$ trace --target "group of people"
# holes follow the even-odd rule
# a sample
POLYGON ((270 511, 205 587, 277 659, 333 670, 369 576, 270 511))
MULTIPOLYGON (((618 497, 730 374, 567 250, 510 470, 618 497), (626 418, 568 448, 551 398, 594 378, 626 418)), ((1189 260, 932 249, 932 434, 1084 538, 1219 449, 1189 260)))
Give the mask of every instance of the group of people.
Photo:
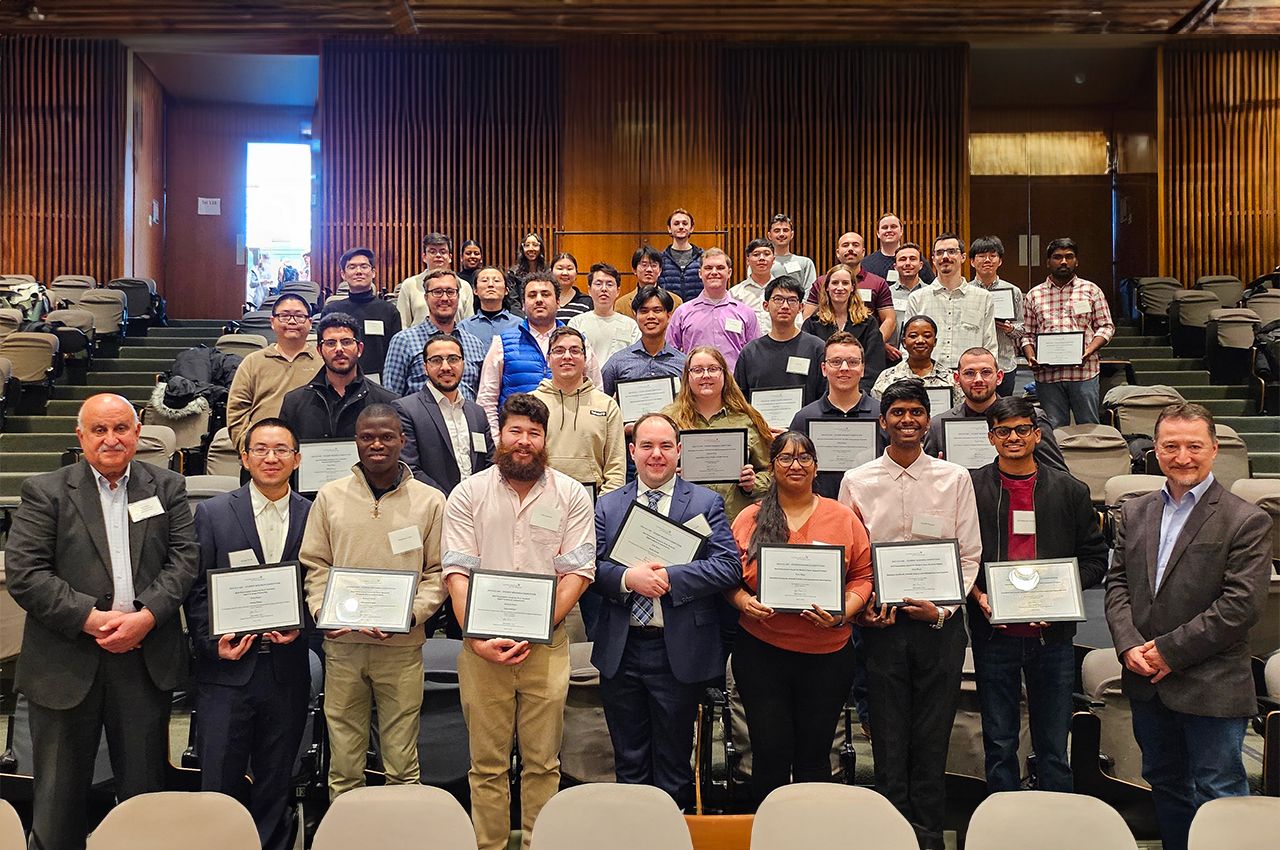
MULTIPOLYGON (((731 261, 720 249, 671 251, 697 265, 699 292, 687 278, 664 287, 666 252, 639 249, 632 266, 647 268, 621 322, 616 268, 591 266, 590 309, 559 319, 572 278, 533 270, 522 280, 521 317, 509 312, 507 274, 480 264, 469 285, 481 308, 463 319, 466 290, 436 240, 420 285, 426 313, 402 330, 375 309, 373 253, 356 248, 341 259, 349 297, 326 302, 310 345, 311 305, 289 294, 273 304, 277 342, 243 361, 226 412, 248 480, 239 490, 189 508, 181 476, 132 460, 140 427, 133 406, 114 394, 87 399, 77 427, 85 462, 27 480, 8 541, 9 591, 29 615, 17 683, 30 700, 36 776, 35 847, 82 848, 93 745, 105 727, 121 798, 161 787, 169 692, 181 683, 187 648, 176 613, 183 608, 195 659, 203 787, 244 795, 266 849, 288 846, 286 803, 308 698, 307 643, 323 651, 331 797, 362 784, 374 705, 387 782, 417 783, 423 640, 441 623, 452 635, 465 622, 472 572, 489 568, 556 577, 551 642, 466 637, 457 666, 469 741, 472 816, 481 850, 507 846, 513 741, 518 741, 524 847, 543 803, 556 792, 570 666, 565 619, 580 611, 592 645, 619 782, 654 784, 690 807, 694 715, 705 686, 731 669, 749 731, 755 799, 788 782, 829 780, 833 731, 852 690, 871 735, 877 787, 914 826, 922 847, 943 847, 944 775, 966 644, 973 646, 990 792, 1020 788, 1019 705, 1024 676, 1039 789, 1072 791, 1066 748, 1075 668, 1071 621, 992 625, 984 563, 1076 558, 1082 588, 1106 582, 1106 608, 1167 848, 1184 847, 1191 814, 1208 797, 1248 793, 1239 748, 1254 707, 1245 634, 1260 613, 1270 571, 1267 514, 1226 492, 1211 476, 1217 442, 1211 413, 1192 403, 1166 409, 1154 437, 1166 487, 1126 504, 1111 566, 1086 485, 1071 477, 1053 440, 1052 383, 1072 414, 1094 376, 1036 370, 1043 412, 1008 391, 1013 351, 1034 362, 1037 331, 1084 328, 1090 358, 1112 333, 1106 301, 1075 275, 1075 245, 1060 239, 1049 247, 1051 278, 1026 296, 1020 321, 995 320, 989 290, 998 283, 999 241, 975 240, 976 283, 958 278, 964 242, 946 233, 934 242, 935 283, 922 285, 923 259, 891 215, 878 229, 899 273, 892 287, 868 269, 860 235, 846 233, 825 276, 788 250, 792 223, 782 216, 747 250, 752 277, 731 289, 731 261), (305 628, 256 636, 210 633, 208 583, 210 570, 300 561, 306 611, 315 618, 335 567, 416 571, 409 632, 305 628), (760 550, 789 544, 840 547, 845 571, 840 609, 775 612, 759 600, 760 550), (875 546, 955 540, 965 602, 908 598, 882 605, 873 591, 875 546), (610 550, 634 504, 706 538, 690 563, 614 563, 610 550), (701 486, 680 476, 683 434, 704 429, 745 429, 747 454, 735 481, 701 486), (814 420, 874 421, 876 457, 849 470, 825 467, 809 431, 814 420), (313 494, 299 494, 292 480, 311 439, 353 440, 359 462, 313 494), (944 459, 941 419, 982 418, 996 460, 972 470, 944 459), (616 393, 625 381, 674 378, 671 403, 625 422, 616 393), (749 401, 754 390, 801 386, 804 403, 789 422, 769 422, 749 401), (954 392, 950 409, 931 408, 928 390, 937 380, 954 392), (370 359, 373 338, 389 337, 383 357, 370 359), (869 379, 877 357, 899 363, 869 379)), ((688 245, 692 216, 672 213, 673 244, 688 245)))

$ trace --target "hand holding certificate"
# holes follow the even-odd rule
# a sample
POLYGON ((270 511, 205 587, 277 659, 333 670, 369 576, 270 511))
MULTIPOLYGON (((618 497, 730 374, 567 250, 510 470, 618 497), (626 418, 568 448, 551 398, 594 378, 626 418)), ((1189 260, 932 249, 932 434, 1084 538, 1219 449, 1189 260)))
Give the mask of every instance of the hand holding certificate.
POLYGON ((318 491, 321 486, 351 473, 351 469, 359 460, 355 440, 317 440, 315 441, 302 441, 300 445, 300 456, 301 460, 298 470, 298 492, 312 494, 318 491))
POLYGON ((997 453, 988 436, 988 427, 985 418, 974 417, 942 420, 944 440, 944 459, 970 469, 976 469, 987 465, 997 458, 997 453))
POLYGON ((473 570, 469 582, 463 631, 465 637, 483 640, 499 638, 532 643, 551 644, 554 627, 556 576, 550 575, 481 570, 473 570))
POLYGON ((1041 333, 1037 335, 1035 356, 1038 363, 1043 366, 1070 366, 1079 365, 1083 362, 1084 340, 1084 332, 1074 331, 1070 332, 1041 333))
POLYGON ((623 519, 617 535, 605 555, 606 559, 626 567, 655 562, 665 568, 689 563, 695 560, 707 537, 686 526, 675 523, 660 514, 638 503, 632 503, 623 519))
POLYGON ((988 603, 991 609, 990 622, 994 625, 1068 621, 1084 621, 1086 617, 1084 610, 1077 558, 1070 559, 993 562, 985 564, 988 603))
POLYGON ((960 604, 965 596, 958 541, 953 539, 933 541, 910 541, 872 544, 872 559, 876 601, 880 605, 901 605, 906 598, 929 601, 938 606, 960 604))
POLYGON ((210 570, 207 575, 209 602, 210 638, 216 639, 227 634, 260 634, 275 631, 288 631, 301 629, 303 620, 300 565, 296 560, 279 564, 210 570))
POLYGON ((994 307, 995 314, 994 318, 998 321, 1017 321, 1014 303, 1014 293, 1012 289, 989 290, 994 307))
POLYGON ((777 612, 800 613, 813 610, 815 604, 838 620, 843 617, 845 576, 844 549, 837 545, 786 545, 761 546, 757 560, 759 602, 777 612))
POLYGON ((748 462, 747 431, 743 428, 733 429, 706 429, 681 431, 679 436, 681 449, 680 462, 681 477, 688 481, 699 484, 718 483, 737 483, 744 465, 748 462))
POLYGON ((324 630, 367 630, 388 633, 408 633, 412 626, 412 607, 419 579, 418 571, 331 567, 316 627, 324 630))

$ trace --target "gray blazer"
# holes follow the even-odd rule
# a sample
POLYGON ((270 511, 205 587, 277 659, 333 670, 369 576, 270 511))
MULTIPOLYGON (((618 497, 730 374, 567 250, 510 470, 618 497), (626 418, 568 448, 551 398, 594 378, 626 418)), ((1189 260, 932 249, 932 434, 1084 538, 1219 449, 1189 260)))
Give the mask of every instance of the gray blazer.
MULTIPOLYGON (((393 404, 400 416, 405 438, 401 459, 416 473, 423 472, 447 495, 461 482, 461 476, 444 417, 428 386, 424 386, 420 391, 395 400, 393 404)), ((471 400, 464 400, 464 414, 470 432, 468 436, 469 456, 472 474, 479 472, 491 465, 494 452, 494 444, 487 418, 482 408, 471 400), (484 434, 485 452, 477 452, 470 434, 484 434)))
POLYGON ((1146 701, 1158 696, 1169 709, 1189 714, 1214 717, 1243 717, 1257 712, 1247 637, 1250 628, 1259 618, 1265 602, 1272 569, 1270 547, 1271 520, 1263 510, 1231 494, 1215 481, 1196 504, 1174 545, 1158 592, 1154 590, 1163 505, 1160 491, 1129 500, 1122 508, 1122 530, 1118 530, 1113 561, 1106 580, 1106 616, 1118 655, 1151 639, 1173 672, 1156 685, 1127 669, 1123 672, 1122 689, 1129 698, 1146 701))
MULTIPOLYGON (((71 709, 86 697, 96 675, 101 649, 81 629, 92 608, 110 610, 114 589, 105 526, 95 477, 84 460, 56 471, 30 477, 23 483, 20 506, 14 517, 6 549, 6 568, 11 596, 28 613, 17 671, 17 687, 38 705, 53 709, 71 709)), ((127 493, 130 504, 156 495, 165 511, 129 526, 130 550, 136 603, 150 610, 158 623, 140 645, 147 669, 157 688, 169 691, 179 685, 187 670, 188 654, 177 613, 197 573, 197 544, 183 476, 136 460, 131 467, 127 493)))

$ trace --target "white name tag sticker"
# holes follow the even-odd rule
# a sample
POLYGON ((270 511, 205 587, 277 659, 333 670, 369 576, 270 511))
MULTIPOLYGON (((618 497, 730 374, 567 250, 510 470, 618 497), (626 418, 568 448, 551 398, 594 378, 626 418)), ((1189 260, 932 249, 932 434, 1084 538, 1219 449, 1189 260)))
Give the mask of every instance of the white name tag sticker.
POLYGON ((160 514, 165 511, 156 495, 142 500, 128 504, 128 510, 131 521, 135 523, 160 514))
POLYGON ((873 297, 873 291, 869 289, 859 289, 858 293, 862 301, 867 304, 871 304, 873 297))
POLYGON ((416 526, 408 526, 388 533, 388 539, 393 554, 398 555, 412 550, 422 548, 421 531, 416 526))
POLYGON ((707 536, 712 535, 712 530, 704 514, 698 514, 685 522, 683 526, 697 533, 707 536))
POLYGON ((229 553, 228 558, 229 566, 233 568, 241 567, 256 566, 259 564, 258 558, 252 549, 245 549, 234 551, 229 553))
POLYGON ((803 269, 803 264, 798 260, 793 259, 783 263, 783 268, 790 273, 800 273, 803 269))
POLYGON ((912 532, 913 536, 936 539, 943 538, 943 524, 941 518, 928 515, 915 515, 912 522, 912 532))
POLYGON ((381 385, 381 378, 379 373, 365 373, 364 377, 369 381, 375 384, 381 385))
POLYGON ((484 434, 479 432, 470 432, 471 436, 471 442, 473 451, 483 454, 488 451, 484 434))
POLYGON ((1032 535, 1036 534, 1036 520, 1034 511, 1025 511, 1015 510, 1013 513, 1013 534, 1024 535, 1032 535))
POLYGON ((726 331, 732 333, 742 333, 744 330, 744 325, 741 319, 734 318, 730 318, 725 320, 724 326, 726 331))
POLYGON ((559 507, 552 505, 540 505, 533 508, 530 515, 530 521, 533 526, 547 530, 560 531, 562 512, 559 507))
POLYGON ((1078 316, 1090 314, 1092 308, 1088 301, 1073 301, 1071 306, 1072 314, 1078 316))
POLYGON ((384 322, 381 320, 370 320, 366 319, 364 323, 364 333, 367 335, 384 335, 384 322))
POLYGON ((787 372, 800 375, 809 375, 811 359, 809 358, 793 356, 789 356, 787 364, 787 372))

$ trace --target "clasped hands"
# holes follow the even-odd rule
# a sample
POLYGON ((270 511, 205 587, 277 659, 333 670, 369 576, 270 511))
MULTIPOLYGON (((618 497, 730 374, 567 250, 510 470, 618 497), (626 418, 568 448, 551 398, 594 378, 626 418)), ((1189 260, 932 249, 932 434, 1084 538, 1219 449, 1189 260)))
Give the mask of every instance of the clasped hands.
POLYGON ((155 616, 148 610, 144 608, 138 611, 132 612, 90 610, 81 630, 91 636, 102 649, 118 654, 137 649, 143 640, 156 625, 155 616))
POLYGON ((1140 646, 1133 647, 1125 651, 1123 655, 1123 662, 1125 667, 1136 674, 1149 678, 1152 684, 1157 684, 1173 671, 1156 647, 1154 641, 1148 641, 1140 646))
MULTIPOLYGON (((240 659, 251 647, 259 635, 251 634, 242 635, 239 641, 235 641, 235 635, 230 633, 220 636, 217 646, 218 657, 223 660, 235 661, 240 659)), ((268 642, 281 645, 286 645, 291 643, 301 634, 299 629, 284 631, 272 631, 263 633, 262 637, 268 642)), ((350 630, 341 630, 345 633, 350 630)))

